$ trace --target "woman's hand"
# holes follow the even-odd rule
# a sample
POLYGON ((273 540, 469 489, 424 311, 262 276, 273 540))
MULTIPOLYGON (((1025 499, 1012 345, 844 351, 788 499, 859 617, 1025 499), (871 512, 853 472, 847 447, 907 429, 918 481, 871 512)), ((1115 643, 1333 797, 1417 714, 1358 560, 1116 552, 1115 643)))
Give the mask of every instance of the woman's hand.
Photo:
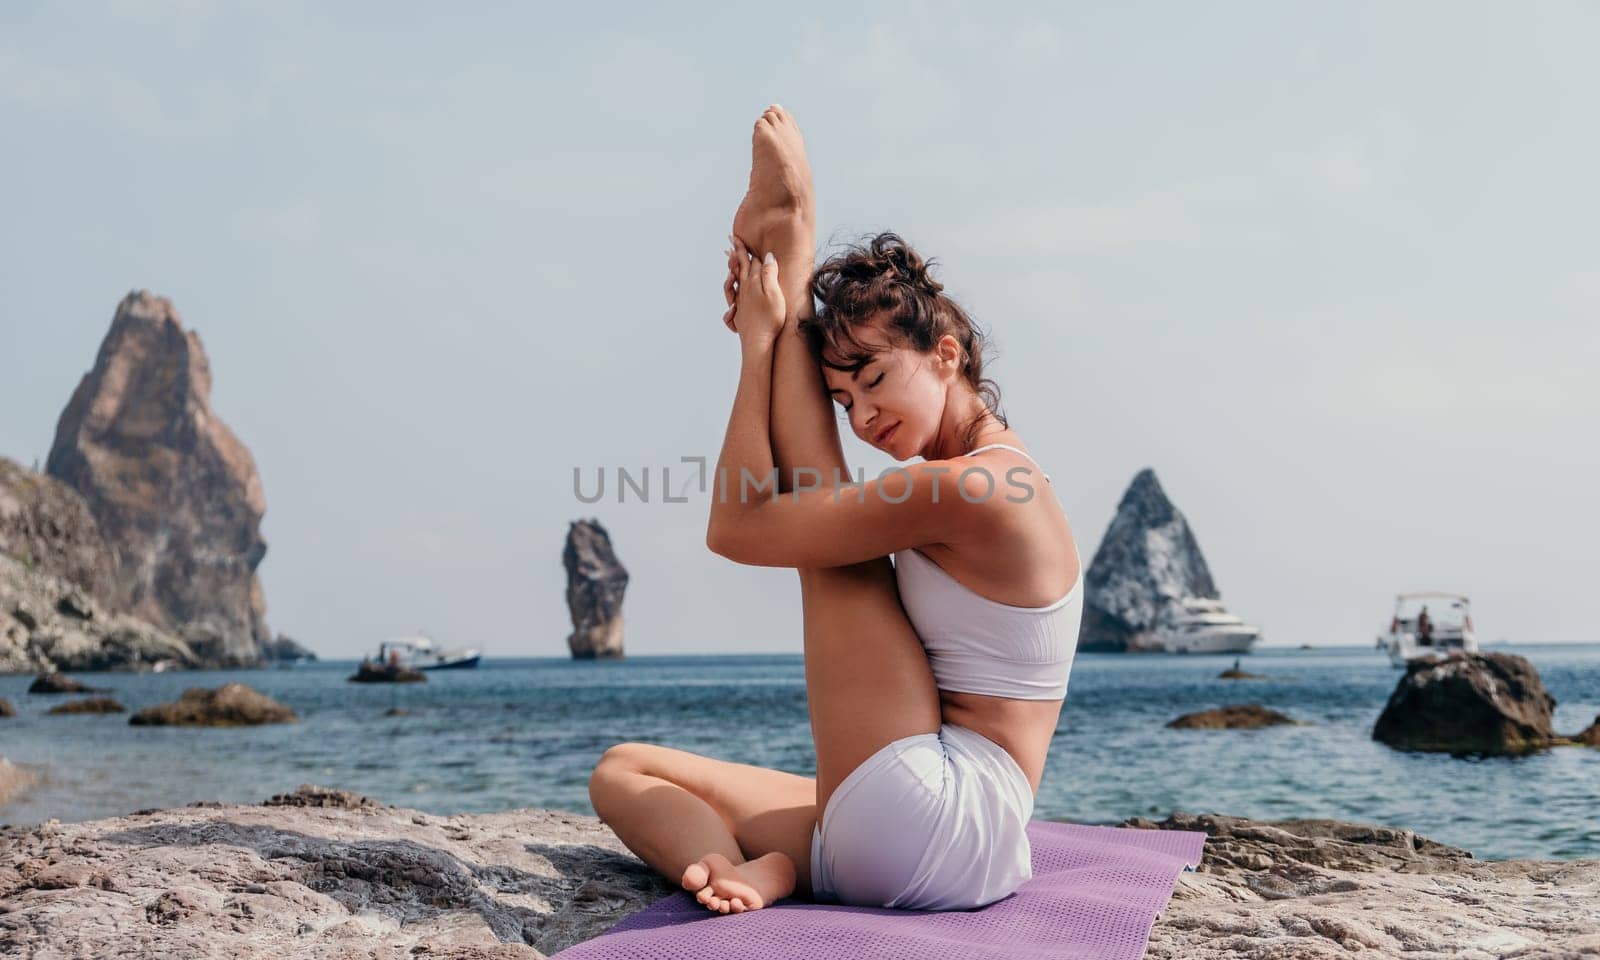
POLYGON ((730 253, 729 275, 724 284, 725 297, 731 304, 723 319, 726 324, 739 335, 745 344, 775 341, 784 324, 786 302, 778 281, 778 267, 775 257, 769 252, 763 259, 755 259, 738 238, 732 238, 734 246, 730 253))

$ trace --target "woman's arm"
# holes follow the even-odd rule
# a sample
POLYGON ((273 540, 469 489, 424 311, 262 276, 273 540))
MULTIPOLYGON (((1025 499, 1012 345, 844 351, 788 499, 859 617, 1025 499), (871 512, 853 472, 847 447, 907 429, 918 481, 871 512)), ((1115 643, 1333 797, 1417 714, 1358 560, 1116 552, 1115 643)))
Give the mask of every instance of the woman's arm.
POLYGON ((807 568, 839 566, 877 558, 903 548, 960 541, 1005 501, 1023 496, 1029 490, 968 461, 932 461, 894 469, 883 478, 845 487, 850 477, 800 477, 791 492, 779 493, 769 431, 773 356, 777 338, 783 331, 785 307, 775 260, 746 261, 733 320, 741 341, 741 375, 714 477, 706 543, 713 552, 745 564, 807 568))

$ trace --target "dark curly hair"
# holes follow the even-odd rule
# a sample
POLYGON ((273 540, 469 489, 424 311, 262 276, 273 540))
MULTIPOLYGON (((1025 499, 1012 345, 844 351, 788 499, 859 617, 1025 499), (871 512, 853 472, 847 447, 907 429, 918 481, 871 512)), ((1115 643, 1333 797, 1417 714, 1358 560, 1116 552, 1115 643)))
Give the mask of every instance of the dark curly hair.
MULTIPOLYGON (((863 343, 856 333, 881 313, 890 343, 928 353, 946 333, 956 339, 963 349, 962 375, 1001 426, 1009 426, 1000 404, 999 385, 983 376, 985 336, 968 315, 928 273, 934 261, 924 261, 899 234, 884 232, 851 246, 817 266, 809 290, 817 305, 814 316, 802 319, 799 325, 816 360, 824 366, 847 372, 859 371, 881 348, 863 343)), ((964 438, 969 448, 983 419, 981 414, 967 424, 964 438)))

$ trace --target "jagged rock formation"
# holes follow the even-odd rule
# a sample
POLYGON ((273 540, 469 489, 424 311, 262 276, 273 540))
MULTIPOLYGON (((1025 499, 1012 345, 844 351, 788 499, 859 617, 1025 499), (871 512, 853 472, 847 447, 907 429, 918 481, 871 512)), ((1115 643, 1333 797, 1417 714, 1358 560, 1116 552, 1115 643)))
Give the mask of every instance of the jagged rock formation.
POLYGON ((1185 714, 1168 723, 1166 727, 1177 729, 1253 729, 1276 725, 1292 725, 1298 722, 1284 714, 1258 704, 1237 704, 1214 709, 1185 714))
POLYGON ((186 642, 137 618, 109 611, 76 584, 60 577, 29 569, 16 558, 0 553, 0 673, 158 669, 201 666, 200 660, 186 642))
POLYGON ((1124 652, 1152 647, 1151 632, 1175 611, 1182 596, 1217 598, 1219 594, 1205 560, 1183 514, 1168 499, 1151 469, 1146 468, 1137 474, 1119 503, 1118 509, 1085 574, 1085 603, 1078 650, 1097 652, 1124 652))
POLYGON ((243 726, 297 721, 298 717, 293 709, 236 681, 215 689, 193 688, 185 690, 178 701, 160 704, 143 709, 131 717, 129 723, 133 725, 169 726, 243 726))
MULTIPOLYGON (((539 958, 596 935, 621 918, 676 890, 625 849, 610 830, 591 816, 527 809, 480 815, 435 816, 327 788, 304 787, 259 806, 206 804, 89 822, 0 829, 0 954, 12 956, 342 957, 539 958)), ((1158 960, 1329 958, 1352 956, 1575 958, 1600 954, 1600 860, 1484 862, 1405 830, 1332 821, 1264 822, 1180 813, 1160 823, 1133 819, 1126 826, 1206 831, 1210 836, 1199 872, 1180 874, 1173 899, 1155 924, 1146 956, 1158 960)))
POLYGON ((1546 691, 1536 669, 1525 657, 1492 651, 1410 662, 1374 726, 1373 739, 1404 749, 1459 753, 1520 754, 1544 749, 1558 740, 1551 728, 1555 699, 1546 691))
POLYGON ((619 658, 624 657, 622 604, 629 577, 627 571, 616 558, 608 534, 596 518, 571 522, 563 554, 563 560, 567 575, 566 597, 574 629, 567 639, 574 659, 619 658))
POLYGON ((185 330, 170 300, 135 290, 121 301, 91 371, 84 376, 60 418, 45 469, 81 494, 105 539, 116 546, 117 571, 105 597, 109 605, 181 636, 208 665, 254 665, 271 637, 264 619, 264 598, 255 572, 267 549, 258 529, 265 507, 260 479, 248 450, 209 408, 210 370, 197 333, 185 330))

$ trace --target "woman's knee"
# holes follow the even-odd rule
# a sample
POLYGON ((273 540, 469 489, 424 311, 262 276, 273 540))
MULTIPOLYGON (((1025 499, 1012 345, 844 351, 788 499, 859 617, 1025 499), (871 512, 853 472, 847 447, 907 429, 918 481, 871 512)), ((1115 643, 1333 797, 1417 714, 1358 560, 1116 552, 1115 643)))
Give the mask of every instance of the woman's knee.
POLYGON ((645 759, 654 745, 634 742, 626 742, 613 745, 605 750, 594 767, 588 782, 591 803, 598 807, 597 796, 603 793, 605 785, 618 774, 642 772, 645 759))

